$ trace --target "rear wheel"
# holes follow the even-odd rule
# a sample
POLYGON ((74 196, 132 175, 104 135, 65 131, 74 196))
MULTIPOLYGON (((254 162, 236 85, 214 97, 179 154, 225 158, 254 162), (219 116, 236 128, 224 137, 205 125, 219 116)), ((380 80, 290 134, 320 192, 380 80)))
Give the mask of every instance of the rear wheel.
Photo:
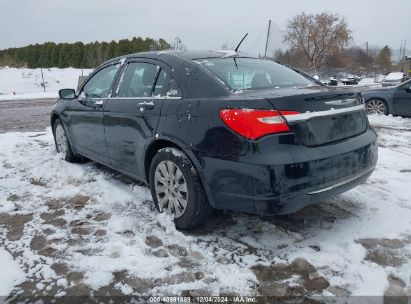
POLYGON ((75 162, 80 160, 81 158, 77 157, 73 152, 71 148, 71 146, 68 140, 67 134, 63 125, 60 119, 56 119, 53 126, 54 130, 54 138, 57 152, 63 154, 64 157, 66 161, 71 162, 75 162))
POLYGON ((149 179, 152 197, 155 204, 159 212, 167 212, 173 216, 175 224, 178 229, 188 229, 201 224, 205 222, 212 210, 208 202, 197 172, 191 162, 185 154, 174 148, 165 148, 159 150, 153 159, 150 166, 149 179))
POLYGON ((387 115, 388 113, 388 108, 386 104, 383 100, 379 99, 370 99, 366 104, 367 109, 367 113, 370 114, 387 115))

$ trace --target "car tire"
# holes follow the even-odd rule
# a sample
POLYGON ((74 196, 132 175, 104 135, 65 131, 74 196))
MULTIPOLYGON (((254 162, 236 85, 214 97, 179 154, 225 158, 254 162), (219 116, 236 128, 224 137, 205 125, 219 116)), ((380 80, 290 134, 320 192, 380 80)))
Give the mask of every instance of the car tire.
POLYGON ((57 153, 61 153, 64 155, 64 159, 69 162, 76 162, 81 160, 81 157, 76 156, 72 151, 70 143, 68 139, 67 133, 60 119, 59 118, 55 120, 53 127, 53 132, 56 150, 57 150, 57 153))
POLYGON ((366 104, 367 113, 370 114, 388 115, 388 107, 385 101, 381 99, 371 99, 367 101, 366 104))
POLYGON ((204 223, 212 212, 212 208, 209 203, 197 172, 193 165, 186 155, 181 151, 175 148, 161 148, 154 157, 151 162, 149 173, 149 180, 152 197, 156 207, 159 212, 166 212, 173 214, 175 225, 177 229, 189 229, 204 223))

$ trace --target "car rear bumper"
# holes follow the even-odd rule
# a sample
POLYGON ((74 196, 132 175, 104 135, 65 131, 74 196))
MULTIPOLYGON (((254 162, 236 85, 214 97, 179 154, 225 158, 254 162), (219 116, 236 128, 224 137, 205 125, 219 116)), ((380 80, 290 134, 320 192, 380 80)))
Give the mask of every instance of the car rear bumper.
POLYGON ((277 197, 264 196, 254 197, 255 206, 258 214, 271 215, 289 214, 297 211, 300 209, 312 204, 318 203, 345 192, 366 181, 371 174, 375 167, 374 166, 354 177, 348 178, 345 180, 339 182, 334 185, 308 192, 310 190, 305 190, 293 193, 293 195, 289 196, 288 195, 277 197))
POLYGON ((369 128, 363 134, 336 144, 329 145, 313 148, 306 147, 295 143, 294 135, 268 136, 256 142, 250 143, 246 155, 242 156, 220 158, 201 155, 199 161, 201 165, 202 179, 211 204, 217 209, 232 210, 265 215, 288 214, 314 203, 321 202, 331 197, 342 193, 364 182, 371 174, 375 167, 378 158, 377 145, 377 137, 374 131, 369 128))

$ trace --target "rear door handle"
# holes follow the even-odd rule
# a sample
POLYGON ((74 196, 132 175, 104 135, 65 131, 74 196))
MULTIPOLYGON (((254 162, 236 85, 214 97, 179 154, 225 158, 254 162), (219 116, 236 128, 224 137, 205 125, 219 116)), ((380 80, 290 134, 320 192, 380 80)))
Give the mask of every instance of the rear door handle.
POLYGON ((151 100, 150 102, 144 101, 146 102, 141 102, 137 104, 137 105, 140 110, 140 111, 149 110, 153 110, 155 107, 153 102, 151 100))

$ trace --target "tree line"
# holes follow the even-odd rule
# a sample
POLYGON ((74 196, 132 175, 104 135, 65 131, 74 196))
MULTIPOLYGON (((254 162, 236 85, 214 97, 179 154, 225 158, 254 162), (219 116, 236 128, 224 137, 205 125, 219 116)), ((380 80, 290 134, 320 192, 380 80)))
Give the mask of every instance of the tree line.
POLYGON ((286 50, 278 50, 273 56, 276 61, 304 70, 312 74, 329 75, 341 71, 359 74, 359 75, 376 74, 386 74, 392 71, 393 67, 391 61, 391 50, 388 45, 380 49, 373 49, 363 48, 353 45, 352 31, 348 26, 345 19, 336 14, 329 13, 309 14, 302 13, 289 20, 282 40, 287 44, 286 50))
POLYGON ((132 53, 170 49, 171 45, 163 39, 156 40, 149 38, 134 37, 131 39, 123 39, 118 41, 83 43, 84 42, 68 43, 60 43, 48 42, 41 44, 36 44, 23 47, 6 49, 0 51, 0 66, 22 67, 35 68, 48 68, 55 67, 64 68, 68 67, 81 68, 95 68, 108 59, 132 53))

